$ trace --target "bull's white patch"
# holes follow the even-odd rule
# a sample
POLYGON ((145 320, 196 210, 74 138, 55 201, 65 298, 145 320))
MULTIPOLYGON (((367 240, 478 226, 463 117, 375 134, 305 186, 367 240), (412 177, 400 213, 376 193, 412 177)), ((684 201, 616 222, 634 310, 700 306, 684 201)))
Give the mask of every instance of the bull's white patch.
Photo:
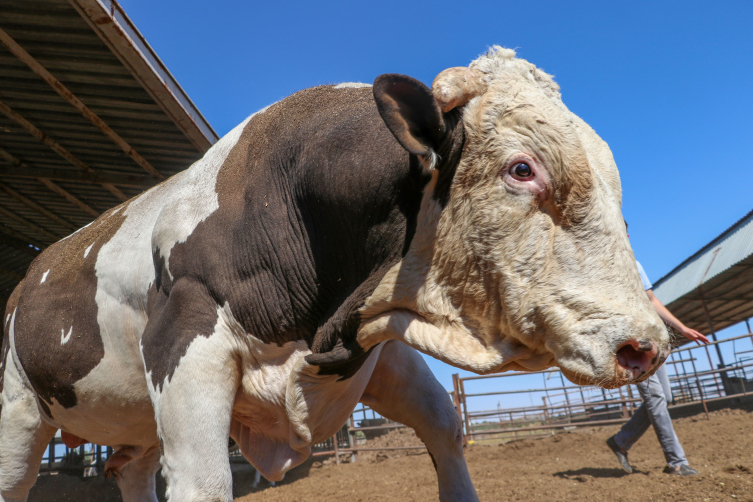
POLYGON ((71 326, 67 334, 66 334, 64 329, 61 329, 61 345, 64 345, 69 341, 72 334, 72 326, 71 326))
POLYGON ((50 271, 49 268, 47 271, 43 273, 40 283, 41 284, 45 282, 48 275, 50 271))
POLYGON ((115 208, 109 216, 112 216, 119 212, 119 211, 124 207, 120 206, 116 208, 115 208))
POLYGON ((10 320, 11 316, 11 314, 7 314, 5 323, 7 327, 7 325, 9 320, 10 320))
POLYGON ((94 244, 93 242, 92 244, 85 249, 84 254, 84 258, 86 258, 91 250, 94 244))
POLYGON ((334 89, 353 88, 359 88, 372 87, 372 85, 367 83, 353 82, 347 82, 349 83, 344 83, 338 84, 333 87, 334 89))
MULTIPOLYGON (((318 375, 318 368, 308 365, 303 358, 311 352, 304 341, 288 342, 281 346, 265 343, 245 331, 234 318, 228 303, 217 309, 218 319, 211 336, 198 336, 192 341, 171 377, 162 382, 161 392, 152 384, 151 373, 147 373, 147 382, 155 404, 155 415, 169 417, 182 416, 199 401, 205 414, 228 410, 232 416, 230 433, 239 445, 244 455, 268 480, 280 480, 286 471, 308 458, 311 446, 333 435, 344 423, 363 392, 381 350, 378 346, 354 376, 340 382, 337 375, 318 375), (237 357, 240 361, 239 389, 231 385, 238 367, 237 357)), ((187 462, 191 455, 179 449, 188 446, 164 444, 167 465, 187 462)), ((204 438, 208 435, 227 438, 220 427, 207 432, 205 423, 185 422, 181 428, 197 426, 195 434, 204 438)), ((159 423, 162 434, 177 426, 172 423, 159 423)), ((215 416, 212 424, 226 423, 226 416, 215 416)), ((226 440, 220 439, 216 442, 224 448, 226 440)))

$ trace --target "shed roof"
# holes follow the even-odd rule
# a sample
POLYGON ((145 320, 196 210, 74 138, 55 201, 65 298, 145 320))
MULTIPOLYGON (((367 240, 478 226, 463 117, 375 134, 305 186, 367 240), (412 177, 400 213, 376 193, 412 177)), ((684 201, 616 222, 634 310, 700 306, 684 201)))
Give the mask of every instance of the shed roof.
POLYGON ((753 210, 654 284, 654 291, 657 297, 684 323, 689 327, 708 334, 711 330, 708 320, 710 318, 716 331, 743 321, 753 316, 753 210), (704 307, 709 312, 707 317, 704 307))
POLYGON ((0 3, 0 300, 3 304, 35 256, 45 247, 95 219, 99 214, 192 164, 219 138, 115 0, 5 0, 0 3))

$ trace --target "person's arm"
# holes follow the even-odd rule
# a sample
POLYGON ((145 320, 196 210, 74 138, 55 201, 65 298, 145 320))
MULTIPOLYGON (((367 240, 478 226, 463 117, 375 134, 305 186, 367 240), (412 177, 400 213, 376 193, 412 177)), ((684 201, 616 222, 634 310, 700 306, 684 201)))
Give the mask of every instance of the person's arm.
POLYGON ((710 343, 707 337, 695 330, 689 328, 676 318, 671 313, 660 301, 653 293, 652 289, 648 289, 646 292, 652 305, 662 320, 671 326, 685 337, 699 344, 702 342, 706 344, 710 343))

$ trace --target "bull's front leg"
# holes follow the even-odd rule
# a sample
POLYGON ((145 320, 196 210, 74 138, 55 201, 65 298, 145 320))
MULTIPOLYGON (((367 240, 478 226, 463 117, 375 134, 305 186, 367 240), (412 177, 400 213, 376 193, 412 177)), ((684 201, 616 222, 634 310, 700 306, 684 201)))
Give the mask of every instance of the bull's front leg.
POLYGON ((360 401, 383 416, 413 428, 418 436, 425 444, 435 464, 439 486, 439 494, 441 502, 458 501, 479 501, 469 474, 463 452, 461 422, 448 394, 435 378, 418 352, 398 341, 388 341, 383 348, 371 378, 360 401))
POLYGON ((216 304, 193 289, 179 283, 174 286, 166 303, 155 316, 151 317, 142 338, 142 351, 150 393, 154 407, 161 454, 162 473, 167 482, 167 497, 170 502, 232 502, 232 479, 228 454, 228 441, 234 397, 239 384, 239 366, 236 356, 236 344, 225 313, 216 304))

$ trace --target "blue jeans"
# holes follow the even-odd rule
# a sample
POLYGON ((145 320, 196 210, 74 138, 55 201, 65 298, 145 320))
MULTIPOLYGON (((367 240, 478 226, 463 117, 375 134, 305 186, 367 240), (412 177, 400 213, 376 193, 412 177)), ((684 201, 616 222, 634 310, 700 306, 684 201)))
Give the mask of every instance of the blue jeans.
POLYGON ((668 403, 666 397, 671 395, 666 367, 662 365, 649 379, 636 385, 643 400, 642 404, 627 423, 623 425, 619 433, 615 435, 615 441, 619 447, 627 451, 635 444, 652 424, 662 447, 667 463, 671 468, 675 468, 683 464, 688 465, 684 451, 674 430, 667 407, 668 403))

